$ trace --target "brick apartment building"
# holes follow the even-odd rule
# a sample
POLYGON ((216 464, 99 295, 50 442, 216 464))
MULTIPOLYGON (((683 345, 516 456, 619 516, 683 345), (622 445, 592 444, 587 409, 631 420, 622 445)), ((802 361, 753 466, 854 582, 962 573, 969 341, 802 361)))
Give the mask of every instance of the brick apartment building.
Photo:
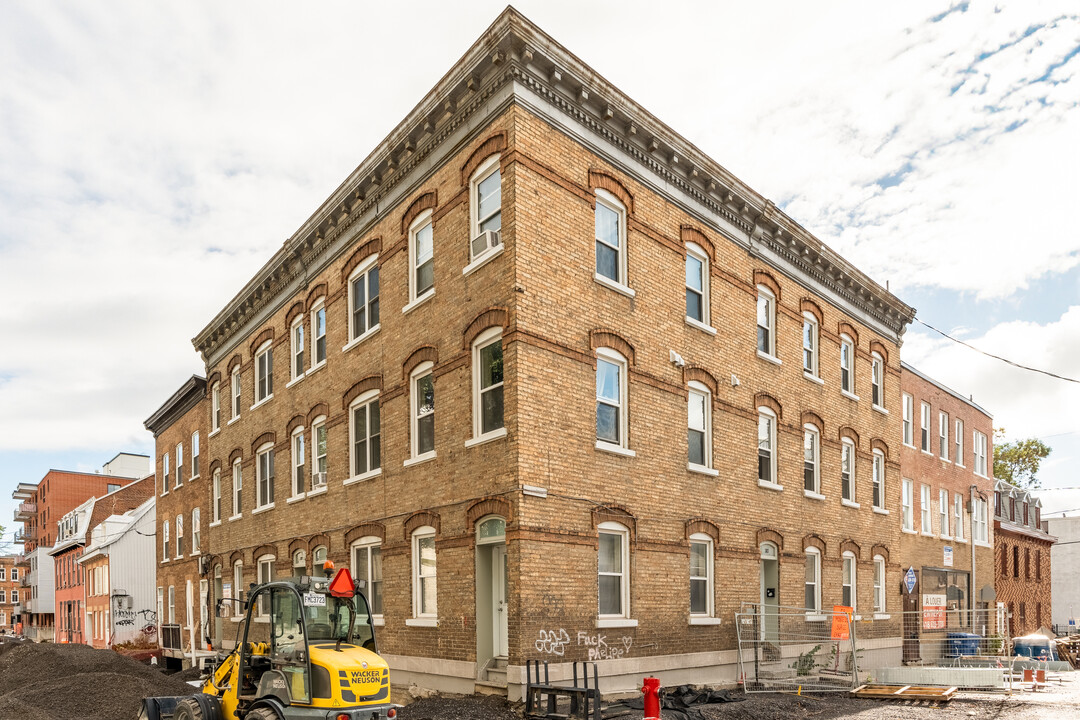
POLYGON ((995 587, 998 603, 1007 607, 1012 637, 1025 635, 1051 625, 1051 548, 1058 539, 1048 533, 1045 521, 1041 517, 1041 500, 1030 492, 999 479, 995 486, 994 509, 995 587))
MULTIPOLYGON (((638 683, 642 669, 665 668, 664 681, 735 681, 735 630, 730 618, 742 602, 810 609, 805 622, 818 625, 832 605, 849 604, 876 626, 883 656, 899 658, 900 559, 901 336, 914 311, 853 267, 766 200, 628 98, 511 8, 506 10, 444 78, 194 340, 208 368, 205 392, 195 377, 146 423, 157 437, 160 477, 175 447, 208 425, 203 450, 211 480, 159 487, 159 530, 202 507, 209 600, 234 597, 252 582, 317 570, 324 555, 367 582, 384 654, 400 681, 471 693, 478 681, 520 693, 525 658, 600 659, 609 690, 638 683)), ((159 587, 190 588, 198 577, 186 543, 177 552, 159 538, 159 587)), ((215 618, 215 639, 229 646, 237 618, 215 618)))
POLYGON ((104 495, 120 486, 145 475, 148 465, 146 456, 129 453, 120 453, 103 465, 101 473, 50 470, 38 483, 18 483, 12 494, 13 499, 21 501, 16 509, 15 520, 23 524, 22 531, 16 534, 16 542, 24 544, 22 571, 24 578, 18 620, 22 622, 25 636, 35 640, 52 640, 54 632, 55 572, 50 551, 56 543, 58 520, 91 497, 104 495))
MULTIPOLYGON (((902 587, 903 609, 910 613, 923 610, 927 598, 933 607, 943 607, 948 611, 976 610, 974 616, 961 612, 948 614, 947 631, 965 630, 985 635, 994 624, 987 611, 994 606, 994 546, 989 520, 989 507, 993 491, 991 447, 992 416, 976 403, 925 375, 904 362, 901 368, 901 393, 902 440, 900 448, 901 482, 901 534, 899 555, 903 568, 913 568, 917 582, 910 594, 902 587)), ((907 615, 908 631, 926 634, 918 615, 907 615)), ((915 642, 904 645, 909 654, 919 649, 915 642)))
POLYGON ((20 605, 22 588, 21 581, 22 576, 21 557, 13 555, 0 556, 0 633, 14 633, 17 614, 16 607, 20 605))
POLYGON ((206 599, 208 591, 205 569, 202 518, 209 500, 208 468, 202 445, 208 441, 206 429, 210 420, 206 396, 206 380, 192 375, 144 424, 155 436, 157 487, 156 491, 157 549, 156 617, 160 632, 159 641, 170 661, 177 661, 205 648, 210 626, 206 599))
POLYGON ((129 484, 91 501, 91 508, 85 525, 81 527, 82 537, 74 549, 77 554, 76 562, 79 566, 78 576, 83 579, 81 583, 83 605, 85 612, 82 637, 83 643, 99 647, 108 647, 112 637, 112 606, 109 556, 95 547, 95 530, 99 546, 107 538, 100 532, 108 520, 125 514, 139 507, 154 495, 155 476, 150 475, 129 484))

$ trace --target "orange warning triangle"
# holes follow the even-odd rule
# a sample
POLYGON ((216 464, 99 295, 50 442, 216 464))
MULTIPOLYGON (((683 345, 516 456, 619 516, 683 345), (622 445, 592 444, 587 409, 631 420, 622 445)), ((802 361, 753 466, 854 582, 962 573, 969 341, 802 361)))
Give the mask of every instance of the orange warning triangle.
POLYGON ((332 596, 337 597, 352 597, 354 594, 354 585, 352 577, 347 568, 343 567, 338 572, 329 585, 329 591, 332 596))

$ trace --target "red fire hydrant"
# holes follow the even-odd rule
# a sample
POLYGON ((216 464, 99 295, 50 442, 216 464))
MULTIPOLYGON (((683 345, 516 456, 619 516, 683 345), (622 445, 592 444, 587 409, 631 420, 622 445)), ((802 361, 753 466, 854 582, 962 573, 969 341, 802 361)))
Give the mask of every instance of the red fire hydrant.
POLYGON ((641 690, 644 695, 644 720, 660 720, 660 708, 659 693, 661 685, 659 678, 651 677, 645 677, 643 683, 641 690))

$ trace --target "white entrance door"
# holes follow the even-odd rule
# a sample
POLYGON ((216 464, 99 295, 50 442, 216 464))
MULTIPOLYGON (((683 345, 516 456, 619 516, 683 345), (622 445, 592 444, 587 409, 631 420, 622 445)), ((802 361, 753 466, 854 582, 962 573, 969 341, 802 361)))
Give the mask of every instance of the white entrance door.
POLYGON ((508 629, 507 580, 508 576, 506 548, 505 544, 492 545, 492 572, 493 644, 496 657, 508 657, 508 629))

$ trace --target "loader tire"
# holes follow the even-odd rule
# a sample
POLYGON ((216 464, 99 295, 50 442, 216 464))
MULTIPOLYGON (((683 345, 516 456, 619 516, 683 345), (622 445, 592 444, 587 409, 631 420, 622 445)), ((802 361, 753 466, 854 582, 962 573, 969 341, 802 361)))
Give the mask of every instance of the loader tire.
POLYGON ((278 720, 278 714, 273 710, 266 707, 259 707, 246 714, 243 720, 278 720))
POLYGON ((173 716, 173 720, 204 720, 204 713, 196 700, 192 698, 188 698, 178 703, 173 716))

